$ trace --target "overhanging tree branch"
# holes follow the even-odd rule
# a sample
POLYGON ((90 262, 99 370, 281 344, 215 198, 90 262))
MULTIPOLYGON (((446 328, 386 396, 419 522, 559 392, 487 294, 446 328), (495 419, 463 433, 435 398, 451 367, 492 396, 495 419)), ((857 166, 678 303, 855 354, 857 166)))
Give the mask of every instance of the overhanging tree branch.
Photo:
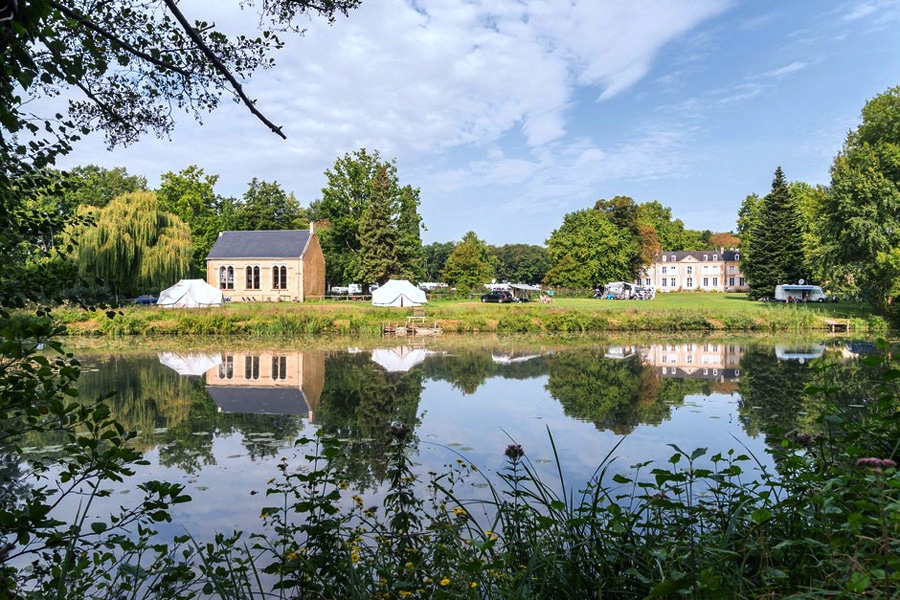
POLYGON ((215 68, 229 83, 244 105, 262 122, 274 133, 286 140, 286 135, 282 132, 282 128, 273 123, 255 107, 255 103, 246 95, 241 85, 227 67, 219 58, 204 42, 187 20, 177 6, 175 0, 164 0, 165 5, 176 19, 193 42, 215 68))
POLYGON ((85 16, 53 0, 50 0, 49 5, 64 15, 108 40, 118 45, 129 53, 158 67, 165 70, 177 73, 187 78, 191 77, 191 73, 185 69, 158 59, 147 53, 142 51, 86 18, 85 16))

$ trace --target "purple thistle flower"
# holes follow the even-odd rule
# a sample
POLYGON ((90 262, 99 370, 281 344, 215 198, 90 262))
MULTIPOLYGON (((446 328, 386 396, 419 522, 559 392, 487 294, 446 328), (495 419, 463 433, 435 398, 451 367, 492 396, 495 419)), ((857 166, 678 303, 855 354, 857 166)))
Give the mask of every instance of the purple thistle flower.
POLYGON ((517 444, 511 444, 507 446, 505 451, 505 455, 509 458, 513 460, 517 460, 525 454, 523 449, 521 445, 517 444))

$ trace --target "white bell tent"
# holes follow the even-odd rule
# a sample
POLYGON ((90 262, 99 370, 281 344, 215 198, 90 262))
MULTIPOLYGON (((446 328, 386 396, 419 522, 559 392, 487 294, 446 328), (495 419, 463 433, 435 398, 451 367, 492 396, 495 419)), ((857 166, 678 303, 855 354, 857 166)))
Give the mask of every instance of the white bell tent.
POLYGON ((377 306, 407 307, 420 306, 428 302, 424 291, 411 284, 408 280, 390 280, 372 292, 372 305, 377 306))
POLYGON ((157 306, 168 308, 189 308, 223 306, 224 302, 223 292, 200 279, 183 279, 174 285, 162 291, 159 296, 157 306))

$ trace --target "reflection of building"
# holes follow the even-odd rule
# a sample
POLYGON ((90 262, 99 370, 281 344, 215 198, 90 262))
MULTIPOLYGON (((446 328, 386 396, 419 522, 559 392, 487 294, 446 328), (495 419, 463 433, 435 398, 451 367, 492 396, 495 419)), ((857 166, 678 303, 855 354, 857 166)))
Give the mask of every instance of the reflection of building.
POLYGON ((221 352, 221 362, 206 372, 207 390, 221 412, 239 413, 308 415, 309 421, 314 423, 314 415, 324 386, 325 374, 325 355, 323 351, 287 351, 283 352, 257 351, 221 352))
POLYGON ((743 356, 743 348, 740 344, 713 342, 665 344, 654 344, 641 349, 641 354, 645 362, 657 369, 662 376, 681 378, 699 378, 717 381, 736 381, 740 376, 740 362, 743 356))

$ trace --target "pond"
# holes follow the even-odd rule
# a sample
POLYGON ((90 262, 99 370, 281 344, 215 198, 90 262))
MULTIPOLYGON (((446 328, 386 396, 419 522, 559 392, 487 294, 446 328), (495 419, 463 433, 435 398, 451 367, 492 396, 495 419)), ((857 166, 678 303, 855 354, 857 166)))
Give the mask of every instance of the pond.
MULTIPOLYGON (((119 392, 109 402, 118 421, 139 433, 137 443, 150 463, 93 508, 102 517, 128 500, 138 482, 154 478, 183 483, 195 501, 175 507, 169 533, 190 532, 196 539, 210 539, 214 531, 258 530, 267 482, 278 474, 279 460, 301 463, 303 451, 294 448, 294 439, 321 431, 346 441, 341 460, 348 470, 351 485, 377 502, 391 423, 411 424, 417 439, 416 469, 439 472, 459 458, 490 476, 505 465, 503 451, 510 442, 520 443, 540 476, 560 489, 558 468, 568 490, 578 490, 613 449, 615 458, 610 472, 632 473, 634 465, 648 461, 664 464, 677 447, 689 453, 699 447, 709 448, 706 458, 731 449, 754 456, 762 468, 770 466, 766 445, 779 442, 784 430, 815 427, 824 406, 821 398, 806 399, 802 391, 807 385, 841 383, 838 401, 853 409, 868 400, 873 375, 858 357, 875 350, 871 342, 840 339, 782 341, 681 338, 665 342, 612 343, 598 339, 567 343, 511 343, 496 339, 454 346, 449 341, 386 345, 372 349, 263 348, 243 349, 237 344, 203 352, 185 350, 77 352, 84 369, 79 385, 82 398, 92 399, 112 390, 119 392)), ((480 497, 488 492, 478 473, 466 483, 461 496, 480 497)), ((54 450, 55 439, 38 439, 25 453, 34 457, 54 450)))

